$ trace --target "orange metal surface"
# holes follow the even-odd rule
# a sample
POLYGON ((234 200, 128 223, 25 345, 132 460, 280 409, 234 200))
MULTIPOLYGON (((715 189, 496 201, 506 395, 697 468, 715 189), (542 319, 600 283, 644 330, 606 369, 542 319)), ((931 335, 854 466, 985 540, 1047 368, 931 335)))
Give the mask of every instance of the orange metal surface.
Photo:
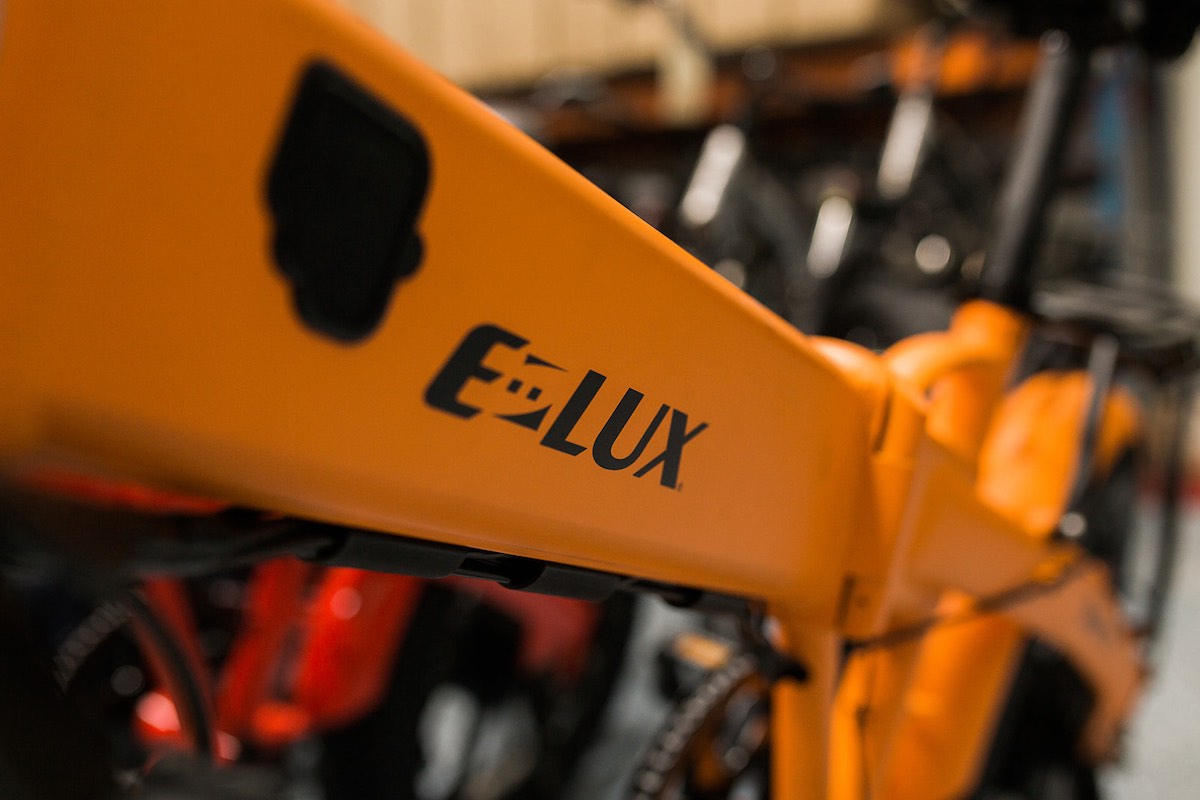
MULTIPOLYGON (((921 457, 928 462, 918 473, 926 475, 914 492, 925 497, 918 516, 905 522, 920 529, 909 565, 910 578, 930 585, 955 587, 976 598, 989 598, 1023 588, 1028 594, 999 612, 1027 633, 1049 643, 1068 657, 1097 695, 1082 749, 1095 759, 1111 755, 1119 738, 1122 720, 1128 717, 1143 679, 1141 647, 1137 636, 1124 619, 1112 593, 1105 567, 1087 561, 1071 544, 1045 544, 1046 532, 1016 528, 996 512, 980 514, 972 479, 961 469, 931 452, 921 457)), ((990 654, 989 661, 1003 664, 1011 658, 1001 636, 991 638, 988 645, 973 649, 951 647, 946 657, 968 669, 973 657, 990 654)), ((976 703, 991 695, 993 704, 1007 678, 998 673, 964 689, 976 703)), ((987 730, 977 730, 978 746, 958 751, 958 758, 979 765, 982 755, 977 748, 987 741, 987 730)), ((970 728, 960 726, 952 716, 940 723, 961 733, 957 741, 963 743, 970 728)), ((951 627, 965 624, 953 616, 942 623, 951 627)), ((966 621, 978 615, 976 611, 967 610, 966 621)))
POLYGON ((787 635, 782 644, 784 650, 808 668, 810 675, 806 682, 782 681, 773 687, 771 728, 772 742, 772 792, 774 800, 813 800, 830 796, 836 757, 830 737, 841 641, 834 633, 813 628, 788 617, 784 610, 777 608, 777 617, 787 635))
POLYGON ((880 779, 884 785, 879 796, 893 798, 946 798, 967 796, 976 786, 1025 641, 1018 626, 1002 617, 989 617, 958 625, 949 625, 931 632, 923 641, 912 679, 903 698, 903 715, 893 735, 894 749, 880 779))
POLYGON ((915 392, 927 394, 929 403, 926 431, 931 438, 943 444, 969 462, 976 458, 995 405, 1025 337, 1027 322, 1010 310, 982 301, 972 301, 959 308, 948 331, 925 334, 901 341, 883 356, 891 374, 915 392))
MULTIPOLYGON (((875 458, 876 497, 888 482, 902 485, 904 520, 886 512, 877 518, 878 532, 900 525, 892 537, 879 540, 888 572, 875 574, 873 593, 864 589, 861 575, 850 596, 847 624, 859 638, 883 631, 883 639, 852 657, 842 677, 834 719, 834 797, 940 798, 966 796, 975 787, 1028 635, 1034 635, 1069 654, 1099 695, 1080 748, 1097 761, 1111 753, 1141 680, 1137 639, 1122 621, 1099 567, 1083 567, 1082 553, 1046 543, 1064 509, 1074 476, 1089 388, 1083 374, 1035 376, 1002 397, 1006 376, 1023 340, 1024 324, 1009 311, 977 302, 964 307, 948 332, 910 339, 887 354, 885 364, 923 402, 926 443, 913 448, 879 452, 875 458), (994 610, 977 608, 975 598, 992 598, 1028 585, 1030 594, 994 610), (966 511, 978 495, 1009 516, 1018 528, 978 510, 966 511), (939 586, 967 589, 943 592, 935 605, 939 586), (855 604, 872 612, 855 618, 855 604), (1098 646, 1108 651, 1102 660, 1095 657, 1098 646), (913 630, 891 640, 889 632, 913 630)), ((1140 434, 1135 405, 1119 390, 1107 400, 1094 465, 1102 474, 1119 451, 1132 445, 1140 434)), ((876 509, 897 508, 896 503, 877 502, 876 509)), ((869 563, 851 562, 870 576, 869 563)), ((911 443, 910 433, 890 440, 911 443)))
POLYGON ((832 619, 848 534, 859 527, 854 506, 831 489, 863 481, 868 405, 795 332, 698 264, 502 121, 330 4, 297 1, 185 3, 132 2, 115 9, 79 1, 48 4, 26 0, 8 3, 0 76, 0 451, 0 461, 9 473, 65 462, 285 512, 757 596, 789 598, 814 619, 832 619), (337 65, 412 120, 428 142, 434 178, 420 225, 427 256, 413 277, 400 283, 380 332, 357 347, 331 343, 301 326, 270 253, 263 183, 301 70, 316 56, 337 65), (459 397, 490 412, 466 421, 426 404, 425 391, 469 333, 489 323, 528 340, 524 349, 497 345, 484 358, 488 367, 537 386, 555 414, 590 369, 608 378, 571 434, 586 450, 576 457, 538 444, 544 436, 496 417, 539 407, 505 392, 505 382, 466 381, 459 397), (636 465, 621 471, 600 468, 588 448, 628 388, 646 395, 614 451, 629 453, 662 404, 670 410, 636 465), (702 431, 684 447, 676 477, 658 465, 640 478, 633 473, 666 447, 675 424, 702 431), (561 372, 525 365, 526 354, 559 364, 561 372))
POLYGON ((1049 532, 1056 526, 1069 500, 1068 496, 1080 467, 1103 477, 1120 454, 1137 444, 1142 425, 1136 402, 1127 391, 1119 387, 1109 394, 1103 409, 1092 465, 1077 464, 1091 388, 1086 372, 1044 372, 1030 377, 1005 398, 994 419, 987 449, 980 455, 979 482, 982 498, 1029 531, 1049 532))
POLYGON ((928 797, 965 780, 982 756, 1018 627, 1061 648, 1099 693, 1086 744, 1097 755, 1110 745, 1141 680, 1136 641, 1123 623, 1101 569, 1084 565, 1076 548, 1044 543, 1045 529, 984 501, 975 461, 988 425, 1025 326, 1014 314, 982 303, 965 307, 950 332, 900 345, 879 362, 865 352, 812 344, 645 226, 506 124, 332 5, 312 0, 90 3, 9 0, 0 45, 0 472, 18 478, 65 465, 263 509, 766 599, 782 628, 781 645, 811 670, 807 684, 784 683, 775 691, 775 786, 777 798, 928 797), (333 64, 413 122, 429 146, 433 180, 419 225, 426 256, 414 276, 400 282, 380 331, 359 345, 333 343, 301 325, 272 256, 264 185, 299 76, 315 57, 333 64), (937 602, 951 588, 976 599, 1040 581, 1047 591, 905 653, 878 655, 840 672, 843 636, 877 637, 929 614, 977 614, 969 600, 950 610, 937 602), (965 705, 928 714, 927 692, 935 683, 962 687, 965 705), (429 399, 439 390, 475 414, 457 415, 429 399), (864 705, 876 709, 865 737, 854 717, 864 705), (511 420, 548 408, 537 426, 511 420), (970 677, 984 667, 996 675, 985 687, 970 677), (955 764, 944 779, 933 774, 945 756, 955 764))
POLYGON ((830 796, 847 800, 877 797, 905 797, 910 795, 894 793, 888 783, 898 746, 903 746, 901 721, 912 691, 911 687, 914 665, 923 648, 920 642, 909 641, 886 647, 862 649, 851 654, 845 666, 835 707, 832 742, 835 759, 831 770, 834 783, 830 796))
MULTIPOLYGON (((875 563, 855 561, 860 570, 848 603, 847 629, 856 639, 877 640, 852 655, 842 677, 833 721, 835 786, 831 796, 839 798, 942 798, 963 795, 987 751, 996 711, 1003 703, 1005 686, 989 681, 992 674, 1007 678, 1004 639, 984 635, 990 648, 978 649, 978 626, 944 629, 928 623, 946 612, 947 599, 937 603, 942 585, 914 585, 909 572, 911 554, 921 546, 919 526, 911 525, 912 491, 929 479, 929 459, 921 456, 935 440, 938 456, 968 474, 1007 373, 1023 339, 1025 324, 1012 312, 984 303, 972 303, 961 308, 948 331, 918 336, 891 349, 882 360, 899 389, 887 421, 898 429, 885 435, 873 461, 877 503, 875 563), (894 632, 912 629, 915 634, 890 640, 894 632), (982 681, 991 691, 973 691, 982 681)), ((1021 642, 1018 627, 1008 622, 981 625, 986 632, 1000 626, 1014 642, 1021 642)), ((969 553, 977 547, 971 527, 958 532, 958 545, 969 553)))
MULTIPOLYGON (((1037 63, 1039 53, 1035 43, 1027 41, 1000 40, 990 31, 960 30, 954 32, 946 43, 937 68, 937 88, 940 93, 952 95, 989 90, 1015 89, 1024 86, 1029 82, 1037 63)), ((928 57, 928 44, 920 34, 914 34, 900 43, 891 53, 892 81, 901 86, 923 81, 928 57)))

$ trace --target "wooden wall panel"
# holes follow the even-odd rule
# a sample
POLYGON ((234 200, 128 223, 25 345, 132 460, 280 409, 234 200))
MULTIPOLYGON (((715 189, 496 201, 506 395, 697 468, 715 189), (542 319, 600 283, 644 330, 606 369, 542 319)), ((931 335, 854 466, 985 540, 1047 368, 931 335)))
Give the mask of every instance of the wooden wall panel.
MULTIPOLYGON (((341 0, 347 5, 457 82, 475 89, 514 87, 529 84, 552 69, 564 66, 590 68, 608 72, 650 67, 673 38, 661 11, 648 3, 635 5, 625 0, 341 0)), ((905 6, 892 0, 685 0, 709 43, 719 51, 735 51, 758 42, 783 45, 852 37, 876 31, 901 21, 905 6)))

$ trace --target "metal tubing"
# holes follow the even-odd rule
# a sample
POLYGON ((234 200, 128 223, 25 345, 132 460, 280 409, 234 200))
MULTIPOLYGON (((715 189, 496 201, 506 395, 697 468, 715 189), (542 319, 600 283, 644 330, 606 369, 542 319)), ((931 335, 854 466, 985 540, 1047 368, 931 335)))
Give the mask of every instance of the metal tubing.
POLYGON ((1019 144, 1006 176, 997 211, 997 223, 982 274, 981 297, 1024 311, 1029 307, 1033 268, 1044 228, 1047 210, 1055 190, 1072 125, 1089 71, 1090 49, 1073 45, 1068 36, 1061 32, 1050 32, 1042 40, 1042 63, 1029 95, 1017 140, 1019 144))

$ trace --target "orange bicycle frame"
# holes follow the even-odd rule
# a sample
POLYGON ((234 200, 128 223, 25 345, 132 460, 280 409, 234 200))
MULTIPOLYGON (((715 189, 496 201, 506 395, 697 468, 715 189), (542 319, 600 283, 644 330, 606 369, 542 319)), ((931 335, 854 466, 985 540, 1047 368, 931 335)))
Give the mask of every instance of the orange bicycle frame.
MULTIPOLYGON (((1020 642, 1035 635, 1061 650, 1097 693, 1082 747, 1095 759, 1110 753, 1142 679, 1138 642, 1116 608, 1105 569, 1026 523, 1019 497, 999 501, 978 467, 992 426, 1026 424, 996 412, 1025 324, 1005 309, 982 303, 966 306, 948 333, 906 345, 881 359, 847 345, 808 340, 710 272, 479 104, 333 5, 315 0, 87 3, 8 0, 0 24, 0 467, 11 482, 50 468, 121 477, 272 512, 760 600, 780 624, 778 646, 808 669, 807 682, 782 681, 774 695, 773 787, 780 800, 875 797, 940 798, 967 791, 981 764, 1020 642), (307 75, 348 90, 368 119, 403 122, 406 147, 425 150, 428 186, 410 186, 405 252, 413 271, 384 293, 378 327, 314 329, 312 301, 276 257, 283 226, 269 187, 280 170, 300 170, 322 147, 280 158, 307 75), (1027 585, 1042 589, 994 610, 980 601, 1027 585), (891 646, 887 634, 924 621, 929 635, 891 646), (843 664, 845 643, 861 645, 843 664)), ((350 133, 355 158, 369 159, 378 140, 350 133)))

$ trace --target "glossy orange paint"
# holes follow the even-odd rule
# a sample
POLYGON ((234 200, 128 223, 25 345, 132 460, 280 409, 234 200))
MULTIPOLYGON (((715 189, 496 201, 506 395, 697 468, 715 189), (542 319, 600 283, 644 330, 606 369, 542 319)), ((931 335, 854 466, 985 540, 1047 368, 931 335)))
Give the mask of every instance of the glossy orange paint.
MULTIPOLYGON (((904 691, 902 717, 893 735, 895 749, 882 772, 880 798, 947 798, 968 796, 978 780, 1025 640, 1019 627, 1008 619, 993 616, 935 629, 923 641, 910 683, 904 691)), ((941 613, 952 613, 948 602, 941 607, 941 613)))
MULTIPOLYGON (((873 611, 858 617, 857 636, 885 635, 850 658, 843 673, 833 722, 834 798, 941 798, 966 796, 978 779, 1028 635, 1035 635, 1072 654, 1101 697, 1080 748, 1097 761, 1110 754, 1140 681, 1136 636, 1122 623, 1112 596, 1098 586, 1094 567, 1080 571, 1084 556, 1063 545, 1047 546, 1073 480, 1088 391, 1084 375, 1036 376, 1005 393, 1006 379, 1023 341, 1025 323, 1010 311, 978 302, 964 306, 948 332, 919 336, 894 348, 883 360, 896 380, 921 407, 926 439, 909 450, 892 448, 888 472, 877 453, 877 487, 891 482, 909 510, 880 516, 898 527, 883 563, 892 570, 875 576, 872 594, 856 585, 848 604, 873 611), (997 611, 977 609, 975 601, 1038 582, 1053 588, 997 611), (976 496, 1012 519, 1015 529, 1000 518, 966 510, 976 496), (1098 637, 1114 643, 1104 664, 1093 660, 1098 637), (1083 618, 1103 619, 1099 636, 1081 634, 1083 618), (915 630, 892 641, 889 631, 915 630)), ((1095 465, 1101 471, 1140 435, 1135 405, 1119 390, 1107 400, 1095 465)), ((909 432, 890 441, 908 443, 920 441, 909 432)), ((896 420, 909 428, 911 414, 896 420)))
POLYGON ((1092 463, 1084 465, 1078 463, 1087 406, 1092 390, 1085 372, 1043 372, 1030 377, 1006 397, 995 417, 987 446, 979 461, 979 488, 984 499, 1035 536, 1044 535, 1055 528, 1069 499, 1068 494, 1080 470, 1103 477, 1121 453, 1137 446, 1143 432, 1142 416, 1130 392, 1118 386, 1109 394, 1104 405, 1092 463))
MULTIPOLYGON (((888 773, 891 787, 881 797, 951 797, 967 795, 978 779, 1020 656, 1032 635, 1071 655, 1076 666, 1097 694, 1097 703, 1079 749, 1096 762, 1111 757, 1142 680, 1140 644, 1114 603, 1103 566, 1091 565, 1068 545, 1049 543, 1049 536, 1063 511, 1074 473, 1070 467, 1056 471, 1062 455, 1077 452, 1083 411, 1078 392, 1059 394, 1059 413, 1024 401, 1020 386, 1004 404, 980 460, 988 465, 974 481, 960 467, 936 480, 942 508, 925 507, 940 520, 924 523, 909 577, 960 586, 969 593, 946 593, 932 617, 939 621, 923 639, 920 659, 905 701, 906 713, 896 740, 900 744, 888 773), (1020 512, 1016 531, 997 518, 989 526, 960 506, 971 495, 1004 498, 996 514, 1020 512), (996 613, 975 608, 975 598, 997 596, 1024 585, 1047 587, 996 613), (1055 450, 1055 457, 1037 460, 1010 448, 1007 439, 1016 429, 1055 450), (1095 648, 1104 647, 1107 655, 1099 657, 1095 648)), ((1106 415, 1104 440, 1114 443, 1138 433, 1124 412, 1106 415)), ((1050 384, 1036 379, 1031 392, 1045 392, 1050 384)), ((1114 395, 1114 409, 1124 401, 1114 395)))
MULTIPOLYGON (((1103 575, 1072 546, 1051 543, 988 498, 978 479, 1005 376, 1026 325, 1009 311, 978 302, 963 309, 949 332, 903 343, 883 357, 812 343, 714 275, 491 113, 333 5, 312 0, 93 3, 82 0, 7 0, 0 54, 0 474, 15 480, 47 468, 80 467, 239 505, 763 599, 781 626, 780 645, 809 668, 810 680, 775 689, 773 786, 778 800, 856 799, 902 789, 918 800, 969 778, 985 751, 1002 681, 969 681, 986 651, 1000 674, 1012 640, 1036 634, 1062 650, 1098 691, 1086 748, 1095 755, 1111 745, 1141 682, 1140 655, 1103 575), (413 124, 429 149, 433 177, 419 224, 426 255, 415 275, 399 284, 380 330, 353 347, 321 338, 298 319, 270 250, 273 223, 263 188, 298 81, 315 58, 330 63, 413 124), (429 401, 430 387, 472 335, 500 329, 509 336, 468 366, 541 388, 555 419, 591 374, 605 379, 568 432, 577 450, 504 418, 532 408, 475 371, 453 386, 454 399, 478 412, 465 418, 429 401), (1021 634, 1010 636, 930 636, 891 663, 840 668, 844 640, 878 637, 929 614, 932 627, 964 625, 977 600, 1039 580, 1046 591, 1001 613, 1021 634), (673 452, 677 471, 647 460, 647 475, 605 464, 594 447, 624 398, 638 396, 627 433, 647 432, 648 453, 673 452), (966 702, 929 713, 928 689, 959 686, 966 702), (872 720, 865 738, 855 733, 863 706, 872 720), (871 787, 846 776, 866 763, 871 787), (671 424, 654 428, 655 408, 670 411, 671 424)), ((629 453, 639 437, 622 435, 609 448, 629 453)), ((1035 424, 1027 415, 1006 412, 1006 425, 1035 424)), ((225 713, 243 727, 245 703, 225 713)))
POLYGON ((959 308, 948 331, 924 334, 899 342, 884 355, 885 364, 897 381, 928 398, 926 433, 968 461, 976 458, 996 403, 1024 339, 1028 323, 1009 309, 981 301, 973 301, 959 308))
POLYGON ((13 0, 6 7, 0 91, 0 439, 0 463, 7 475, 68 463, 247 506, 754 596, 783 599, 813 620, 832 621, 840 592, 839 564, 859 519, 831 488, 865 481, 869 404, 792 329, 713 274, 489 111, 332 4, 309 0, 191 3, 138 0, 114 9, 79 0, 51 4, 13 0), (427 254, 416 273, 399 285, 379 332, 355 347, 329 341, 301 324, 270 250, 272 227, 264 186, 298 80, 315 57, 334 65, 412 122, 429 148, 433 177, 419 225, 427 254), (496 384, 469 379, 459 396, 485 412, 467 420, 426 403, 426 391, 465 337, 488 324, 529 341, 527 347, 493 347, 484 358, 488 368, 537 386, 556 413, 590 370, 607 379, 571 434, 586 450, 576 457, 540 444, 546 436, 496 416, 535 407, 496 384), (642 461, 666 449, 674 421, 708 425, 683 451, 677 476, 601 468, 590 447, 628 389, 645 395, 628 427, 646 431, 662 404, 670 415, 649 440, 642 461), (529 367, 526 354, 551 361, 563 371, 529 367))
MULTIPOLYGON (((936 441, 944 457, 969 471, 1006 375, 1023 341, 1026 323, 1010 311, 978 301, 960 308, 949 330, 916 336, 889 350, 880 361, 896 390, 888 420, 896 429, 885 434, 873 461, 878 512, 876 564, 864 561, 849 598, 847 622, 854 638, 870 642, 881 636, 880 645, 865 644, 848 660, 841 680, 833 723, 834 779, 832 798, 938 798, 956 796, 947 787, 961 787, 953 762, 941 763, 958 746, 963 728, 989 733, 988 721, 959 707, 923 713, 929 680, 945 679, 946 697, 954 697, 955 686, 970 685, 978 674, 960 660, 972 652, 965 642, 947 641, 939 629, 924 630, 945 604, 938 587, 914 585, 907 571, 912 551, 920 545, 918 530, 905 519, 912 511, 913 484, 925 477, 920 453, 936 441), (917 633, 891 642, 890 633, 911 628, 917 633)), ((986 749, 986 741, 971 741, 963 750, 975 757, 986 749)), ((970 545, 970 532, 961 536, 970 545)))

